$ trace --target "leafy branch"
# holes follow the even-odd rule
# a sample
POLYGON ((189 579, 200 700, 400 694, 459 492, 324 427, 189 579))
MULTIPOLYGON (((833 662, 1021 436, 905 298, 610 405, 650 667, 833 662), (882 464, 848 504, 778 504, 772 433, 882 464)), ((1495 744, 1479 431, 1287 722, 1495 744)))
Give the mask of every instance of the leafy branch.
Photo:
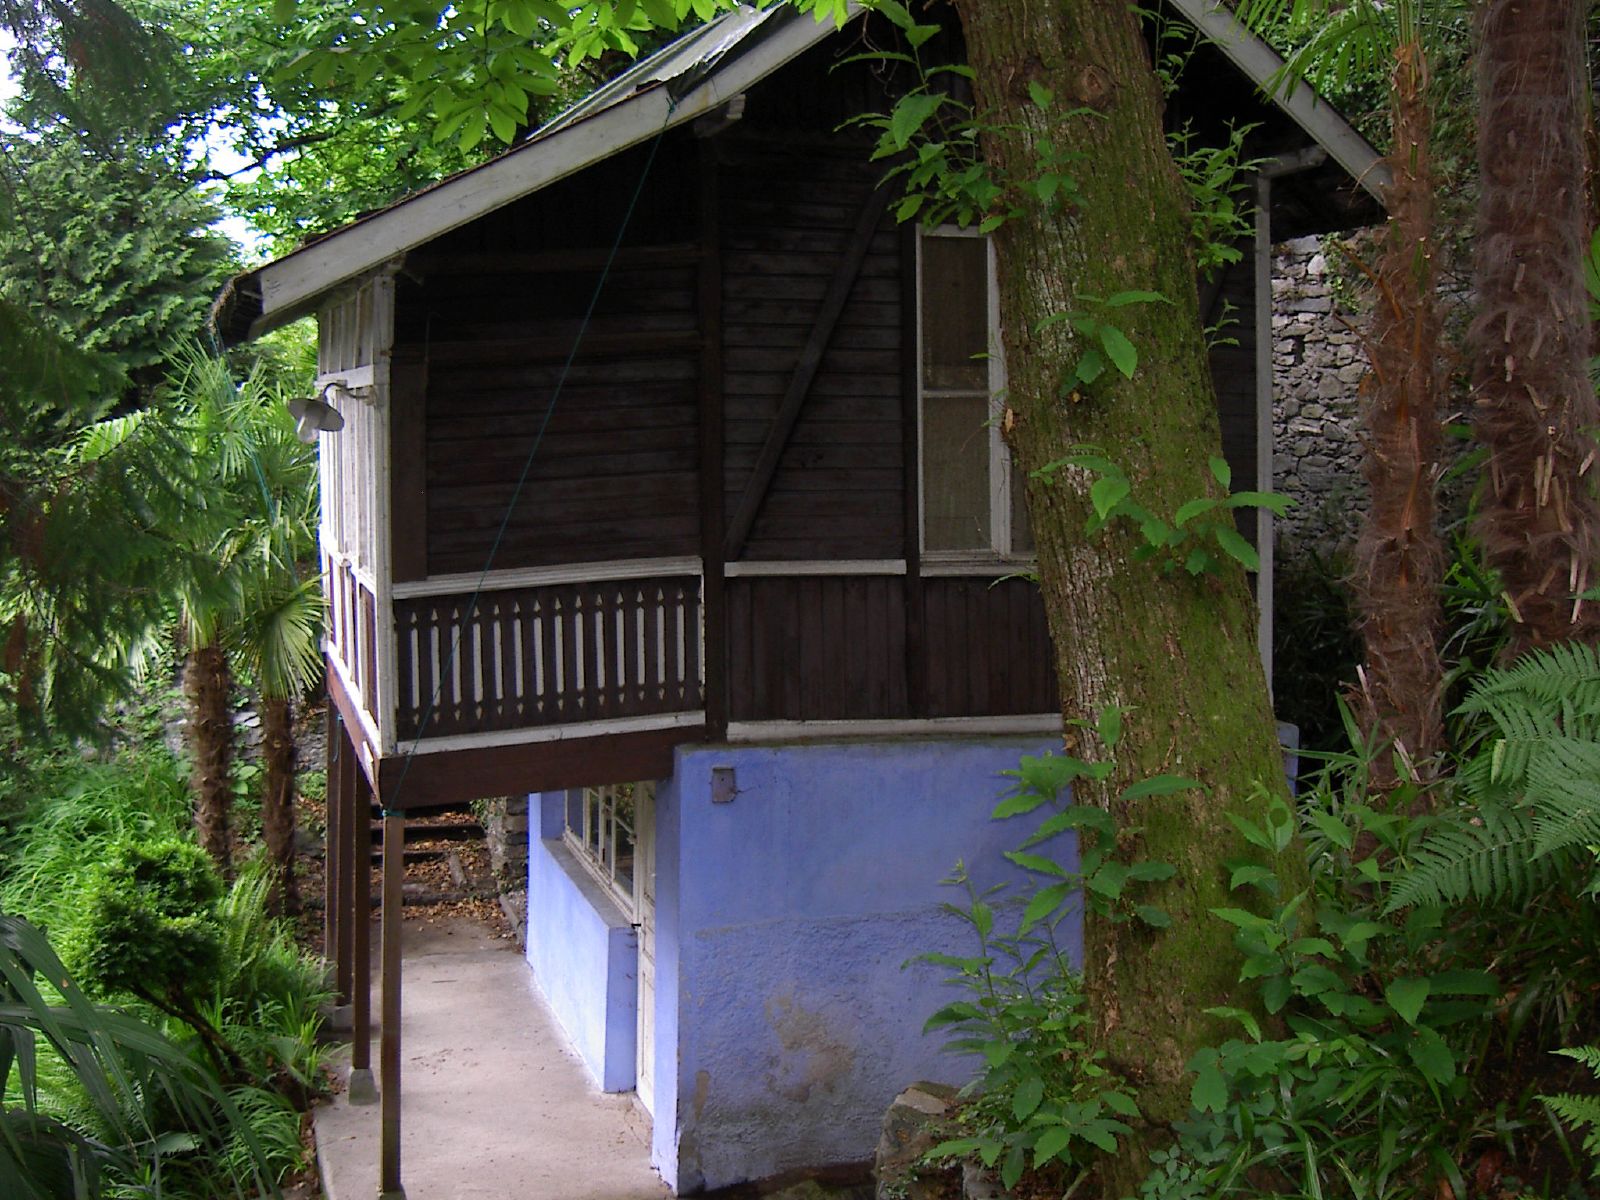
POLYGON ((1224 459, 1214 456, 1209 459, 1210 473, 1225 495, 1220 497, 1202 496, 1184 502, 1168 517, 1159 516, 1133 495, 1133 482, 1122 467, 1095 447, 1080 447, 1075 453, 1052 461, 1034 473, 1036 477, 1051 482, 1062 470, 1078 469, 1096 477, 1088 492, 1093 512, 1086 525, 1087 534, 1097 534, 1116 522, 1126 522, 1136 530, 1140 543, 1134 551, 1135 560, 1157 560, 1166 573, 1181 568, 1193 576, 1218 573, 1230 558, 1252 571, 1259 569, 1259 555, 1234 526, 1233 511, 1242 508, 1265 508, 1281 516, 1293 500, 1278 493, 1249 491, 1227 494, 1232 471, 1224 459))

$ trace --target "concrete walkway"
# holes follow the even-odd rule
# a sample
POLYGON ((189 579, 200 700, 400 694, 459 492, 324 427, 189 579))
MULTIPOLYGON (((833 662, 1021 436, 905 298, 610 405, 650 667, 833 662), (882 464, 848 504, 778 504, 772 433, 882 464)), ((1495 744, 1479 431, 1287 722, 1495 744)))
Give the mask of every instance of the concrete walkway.
MULTIPOLYGON (((597 1091, 534 985, 526 963, 511 941, 496 938, 478 922, 458 919, 432 924, 408 920, 403 937, 402 1181, 408 1200, 661 1200, 670 1194, 648 1163, 648 1121, 630 1094, 608 1095, 597 1091)), ((328 1200, 374 1200, 378 1193, 379 1107, 353 1105, 342 1095, 316 1110, 314 1118, 322 1180, 328 1200)), ((340 1055, 335 1069, 347 1074, 348 1053, 340 1055)), ((379 1008, 375 966, 373 1008, 379 1008)), ((375 1038, 371 1060, 379 1062, 375 1038)))

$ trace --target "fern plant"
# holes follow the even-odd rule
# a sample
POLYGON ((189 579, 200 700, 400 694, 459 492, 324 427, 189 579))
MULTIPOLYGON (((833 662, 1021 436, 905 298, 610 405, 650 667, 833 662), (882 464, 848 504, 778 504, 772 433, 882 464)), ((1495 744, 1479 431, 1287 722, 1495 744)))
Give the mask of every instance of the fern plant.
MULTIPOLYGON (((1567 1094, 1547 1095, 1539 1097, 1560 1120, 1577 1129, 1583 1130, 1583 1148, 1592 1158, 1592 1174, 1600 1178, 1600 1094, 1567 1094)), ((1600 1046, 1591 1045, 1564 1049, 1555 1052, 1580 1062, 1600 1079, 1600 1046)))
POLYGON ((1417 851, 1392 892, 1390 911, 1425 904, 1449 904, 1466 900, 1518 902, 1560 880, 1577 876, 1579 890, 1592 893, 1600 883, 1594 847, 1600 846, 1600 649, 1574 643, 1533 651, 1509 667, 1487 671, 1459 710, 1474 726, 1473 753, 1458 775, 1460 806, 1444 815, 1417 851))

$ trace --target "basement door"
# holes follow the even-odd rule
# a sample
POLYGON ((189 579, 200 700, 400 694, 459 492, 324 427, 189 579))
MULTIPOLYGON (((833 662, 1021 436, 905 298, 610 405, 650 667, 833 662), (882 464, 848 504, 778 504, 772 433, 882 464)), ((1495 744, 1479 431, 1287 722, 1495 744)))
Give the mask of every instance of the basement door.
POLYGON ((655 956, 656 945, 655 900, 656 885, 653 784, 641 784, 635 788, 635 878, 637 949, 636 1089, 640 1101, 649 1112, 654 1113, 655 956))

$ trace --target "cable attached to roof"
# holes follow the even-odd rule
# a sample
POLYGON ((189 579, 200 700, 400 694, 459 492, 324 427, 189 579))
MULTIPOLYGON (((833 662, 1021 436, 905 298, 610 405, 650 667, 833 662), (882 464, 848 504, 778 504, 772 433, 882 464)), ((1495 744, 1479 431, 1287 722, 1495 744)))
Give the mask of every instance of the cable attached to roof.
POLYGON ((599 300, 643 192, 661 144, 669 128, 678 101, 670 96, 666 119, 651 143, 649 152, 574 339, 517 480, 463 616, 456 625, 448 653, 442 663, 434 689, 402 764, 401 772, 384 812, 385 816, 403 812, 399 800, 412 762, 432 720, 446 679, 451 675, 465 630, 470 626, 489 574, 495 561, 574 362, 590 325, 599 300))

